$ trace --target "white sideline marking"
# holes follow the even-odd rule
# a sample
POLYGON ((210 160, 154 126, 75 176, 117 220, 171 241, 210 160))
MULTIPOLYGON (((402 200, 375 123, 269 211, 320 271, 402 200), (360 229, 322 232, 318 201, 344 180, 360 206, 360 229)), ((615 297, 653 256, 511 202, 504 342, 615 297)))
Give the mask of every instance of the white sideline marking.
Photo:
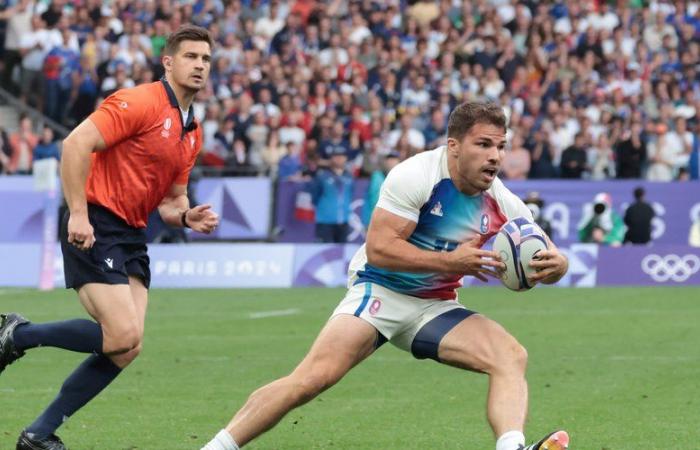
POLYGON ((27 289, 0 289, 0 296, 7 295, 13 295, 20 294, 27 291, 27 289))
POLYGON ((299 314, 301 312, 299 309, 293 308, 293 309, 265 311, 250 313, 249 316, 250 319, 255 319, 271 317, 275 317, 293 315, 299 314))

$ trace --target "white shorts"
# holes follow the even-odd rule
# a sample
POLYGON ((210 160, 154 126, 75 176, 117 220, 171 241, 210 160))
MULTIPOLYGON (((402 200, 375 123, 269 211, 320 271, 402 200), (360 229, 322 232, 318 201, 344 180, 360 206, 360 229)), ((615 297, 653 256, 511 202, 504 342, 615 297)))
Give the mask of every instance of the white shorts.
POLYGON ((399 348, 410 352, 417 358, 431 358, 439 361, 437 354, 439 344, 444 335, 460 322, 474 313, 455 300, 424 299, 398 293, 379 285, 367 282, 354 285, 347 292, 345 297, 334 311, 331 317, 341 314, 355 315, 374 326, 380 334, 377 347, 388 340, 399 348))

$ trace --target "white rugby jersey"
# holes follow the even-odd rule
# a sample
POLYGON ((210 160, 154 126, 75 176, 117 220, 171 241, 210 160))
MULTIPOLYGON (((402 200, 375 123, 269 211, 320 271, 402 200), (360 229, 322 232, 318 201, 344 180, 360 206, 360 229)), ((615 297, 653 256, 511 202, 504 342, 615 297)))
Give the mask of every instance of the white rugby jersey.
MULTIPOLYGON (((390 171, 381 189, 377 207, 417 223, 416 228, 407 241, 422 249, 434 251, 453 251, 459 244, 479 235, 482 244, 498 232, 501 226, 510 219, 524 217, 532 221, 531 212, 519 198, 507 189, 497 176, 488 190, 473 196, 459 192, 449 177, 446 145, 433 150, 421 153, 406 160, 390 171)), ((373 266, 367 262, 366 252, 363 244, 351 260, 349 271, 350 284, 369 282, 377 284, 400 293, 422 298, 447 299, 456 299, 456 289, 461 286, 462 274, 396 272, 373 266)))

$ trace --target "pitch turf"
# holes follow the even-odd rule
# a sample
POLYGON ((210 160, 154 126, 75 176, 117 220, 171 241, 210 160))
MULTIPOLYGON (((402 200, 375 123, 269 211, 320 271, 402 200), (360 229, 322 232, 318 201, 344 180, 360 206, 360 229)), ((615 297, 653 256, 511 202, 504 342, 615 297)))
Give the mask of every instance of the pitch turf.
MULTIPOLYGON (((529 349, 530 416, 526 435, 532 440, 555 428, 566 428, 572 436, 572 450, 679 449, 698 448, 698 424, 700 420, 700 288, 617 289, 539 289, 519 295, 500 289, 472 289, 462 292, 462 302, 502 323, 529 349)), ((72 450, 145 450, 197 449, 222 427, 254 388, 289 372, 304 353, 343 293, 342 289, 253 290, 156 290, 152 292, 143 354, 115 383, 58 431, 72 450)), ((288 415, 274 430, 248 446, 252 449, 490 449, 494 446, 484 413, 487 377, 414 359, 409 355, 387 345, 318 399, 288 415)), ((48 348, 34 350, 0 375, 0 449, 13 449, 17 435, 53 397, 61 382, 85 356, 48 348)), ((63 319, 85 315, 71 291, 48 292, 0 290, 0 311, 18 310, 36 322, 63 319)))

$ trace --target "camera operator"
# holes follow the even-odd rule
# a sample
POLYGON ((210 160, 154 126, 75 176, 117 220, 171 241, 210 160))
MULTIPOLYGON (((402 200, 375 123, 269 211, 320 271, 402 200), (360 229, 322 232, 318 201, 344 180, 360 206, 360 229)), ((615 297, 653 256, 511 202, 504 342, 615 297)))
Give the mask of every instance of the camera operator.
POLYGON ((579 241, 587 243, 596 243, 604 245, 619 246, 622 244, 626 228, 620 215, 615 212, 612 207, 612 200, 609 194, 605 193, 600 193, 595 196, 593 203, 584 204, 582 217, 578 227, 579 241))

